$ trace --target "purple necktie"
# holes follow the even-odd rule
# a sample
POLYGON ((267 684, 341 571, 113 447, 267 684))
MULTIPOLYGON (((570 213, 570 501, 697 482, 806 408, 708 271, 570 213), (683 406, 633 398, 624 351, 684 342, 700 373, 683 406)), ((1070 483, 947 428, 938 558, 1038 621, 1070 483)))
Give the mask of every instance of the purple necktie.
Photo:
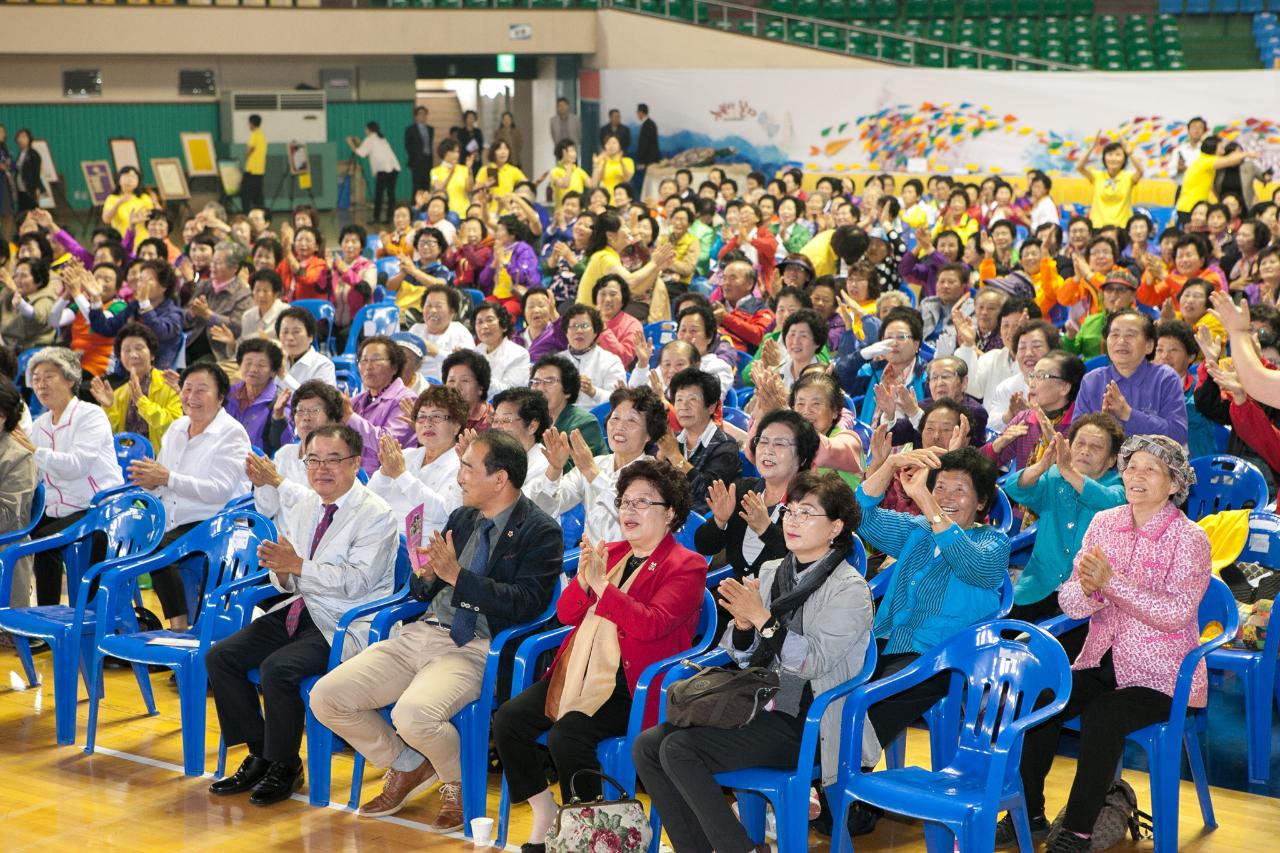
MULTIPOLYGON (((337 504, 326 504, 324 508, 324 513, 314 533, 309 553, 309 558, 313 557, 319 544, 330 525, 337 510, 337 504)), ((291 603, 286 615, 285 627, 287 636, 292 637, 296 632, 305 603, 304 599, 300 596, 291 603)))

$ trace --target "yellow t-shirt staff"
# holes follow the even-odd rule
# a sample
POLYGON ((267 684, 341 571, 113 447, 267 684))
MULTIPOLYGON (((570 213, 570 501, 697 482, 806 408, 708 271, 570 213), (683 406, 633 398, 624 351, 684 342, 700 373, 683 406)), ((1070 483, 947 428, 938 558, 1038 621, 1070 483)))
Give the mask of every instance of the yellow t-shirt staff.
POLYGON ((141 174, 135 166, 125 166, 118 172, 115 190, 104 202, 102 211, 101 220, 104 224, 115 229, 122 237, 129 227, 135 210, 151 210, 157 206, 149 194, 139 191, 141 184, 141 174))
POLYGON ((1193 208, 1202 201, 1214 201, 1213 184, 1218 170, 1237 166, 1247 158, 1257 155, 1241 150, 1228 155, 1218 155, 1224 143, 1219 136, 1211 135, 1203 140, 1199 154, 1186 169, 1183 178, 1183 184, 1174 209, 1180 214, 1180 220, 1188 218, 1193 208))
POLYGON ((471 166, 474 161, 474 155, 468 155, 465 162, 461 162, 461 147, 456 139, 450 138, 442 141, 437 150, 441 163, 430 171, 430 179, 433 192, 443 193, 447 196, 449 210, 460 218, 464 218, 470 203, 470 195, 472 187, 472 175, 471 166))
POLYGON ((1103 147, 1103 138, 1100 130, 1093 145, 1077 163, 1077 171, 1092 183, 1093 193, 1089 215, 1094 229, 1111 225, 1124 230, 1133 214, 1133 190, 1144 175, 1141 163, 1131 156, 1122 142, 1114 140, 1103 147), (1101 147, 1104 170, 1090 169, 1086 164, 1101 147), (1134 168, 1131 173, 1125 167, 1131 163, 1134 168))

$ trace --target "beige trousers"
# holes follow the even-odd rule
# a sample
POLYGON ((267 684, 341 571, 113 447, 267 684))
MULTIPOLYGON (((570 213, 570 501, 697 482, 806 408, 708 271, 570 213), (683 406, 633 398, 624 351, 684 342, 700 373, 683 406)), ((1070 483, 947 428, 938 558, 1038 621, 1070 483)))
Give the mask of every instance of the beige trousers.
POLYGON ((416 621, 404 627, 396 637, 375 643, 319 680, 311 692, 310 708, 318 719, 378 767, 388 767, 407 746, 425 755, 443 782, 461 782, 460 737, 450 718, 479 695, 490 640, 476 638, 459 649, 444 628, 416 621), (377 710, 393 703, 390 726, 377 710))

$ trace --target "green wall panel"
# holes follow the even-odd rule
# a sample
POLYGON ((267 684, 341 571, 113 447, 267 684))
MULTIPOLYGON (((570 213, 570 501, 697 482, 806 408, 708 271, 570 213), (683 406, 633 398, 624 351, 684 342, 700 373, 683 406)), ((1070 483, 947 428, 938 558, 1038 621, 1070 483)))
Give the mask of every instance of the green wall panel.
POLYGON ((101 104, 89 103, 0 105, 0 122, 8 128, 9 148, 16 152, 15 133, 20 128, 29 128, 35 138, 47 140, 69 201, 73 208, 84 209, 90 205, 79 163, 88 160, 111 160, 108 139, 131 136, 136 141, 145 181, 151 183, 150 158, 181 157, 180 132, 211 131, 221 153, 217 102, 182 104, 101 104))
MULTIPOLYGON (((397 200, 408 199, 411 186, 411 178, 403 149, 403 130, 413 121, 414 101, 397 101, 331 102, 327 108, 327 130, 329 140, 337 145, 340 169, 352 155, 345 141, 347 135, 362 139, 365 133, 365 125, 370 121, 376 121, 401 162, 402 171, 396 186, 397 200)), ((366 200, 373 200, 374 178, 366 158, 359 161, 365 176, 366 200)))

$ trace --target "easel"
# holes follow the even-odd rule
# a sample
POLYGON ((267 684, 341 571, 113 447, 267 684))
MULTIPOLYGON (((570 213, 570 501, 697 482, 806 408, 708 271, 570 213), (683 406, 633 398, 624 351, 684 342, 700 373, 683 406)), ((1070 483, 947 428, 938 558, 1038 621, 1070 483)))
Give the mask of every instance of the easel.
MULTIPOLYGON (((303 175, 310 176, 310 171, 294 174, 288 167, 281 176, 280 180, 272 194, 267 199, 274 199, 279 197, 284 186, 288 182, 288 210, 291 215, 294 209, 296 184, 303 175)), ((305 190, 312 207, 315 208, 316 202, 309 183, 305 190)))

